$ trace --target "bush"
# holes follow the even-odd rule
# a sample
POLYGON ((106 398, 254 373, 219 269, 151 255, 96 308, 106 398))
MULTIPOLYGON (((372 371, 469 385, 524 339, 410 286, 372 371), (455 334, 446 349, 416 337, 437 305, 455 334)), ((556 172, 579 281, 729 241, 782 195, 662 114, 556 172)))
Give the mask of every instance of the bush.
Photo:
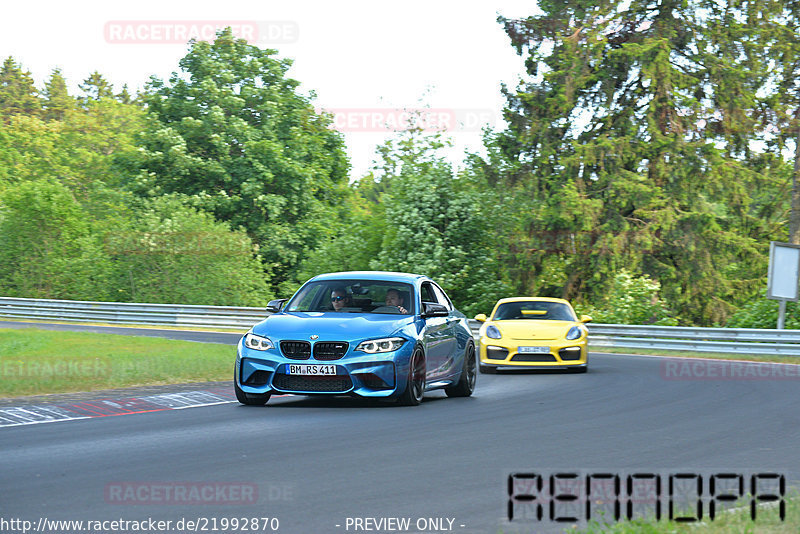
POLYGON ((108 296, 109 258, 96 237, 91 232, 88 213, 82 208, 68 188, 56 182, 38 180, 9 185, 0 196, 0 291, 3 295, 30 298, 52 298, 90 300, 102 300, 108 296))
POLYGON ((678 320, 670 316, 670 312, 666 304, 659 296, 660 284, 645 275, 636 277, 625 269, 615 275, 610 291, 606 299, 596 308, 591 307, 583 309, 584 313, 590 314, 595 322, 611 324, 643 324, 676 325, 678 320))
POLYGON ((265 305, 273 296, 267 289, 267 277, 256 247, 244 231, 232 231, 227 223, 216 221, 210 214, 185 206, 178 199, 163 197, 148 202, 128 228, 118 228, 107 233, 105 242, 113 259, 116 299, 124 301, 213 305, 249 306, 265 305))
MULTIPOLYGON (((744 306, 732 315, 725 324, 726 327, 735 328, 762 328, 773 329, 777 327, 777 322, 779 310, 779 301, 768 299, 763 294, 762 297, 754 300, 744 306)), ((785 317, 785 328, 790 329, 800 329, 800 310, 796 302, 788 302, 785 317)))

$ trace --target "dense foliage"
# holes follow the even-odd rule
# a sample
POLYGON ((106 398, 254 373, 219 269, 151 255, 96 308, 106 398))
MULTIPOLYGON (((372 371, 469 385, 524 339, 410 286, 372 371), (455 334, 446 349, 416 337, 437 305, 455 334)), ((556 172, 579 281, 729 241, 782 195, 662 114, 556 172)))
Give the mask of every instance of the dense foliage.
POLYGON ((516 50, 525 57, 529 78, 515 90, 506 90, 508 129, 491 135, 486 143, 490 154, 477 163, 489 184, 504 195, 513 222, 503 234, 510 246, 503 262, 512 273, 517 293, 540 293, 594 303, 610 292, 621 269, 646 275, 659 283, 662 295, 683 322, 704 324, 721 323, 743 302, 758 295, 763 287, 768 241, 786 238, 787 197, 785 184, 792 171, 780 155, 781 144, 771 133, 776 126, 761 112, 772 95, 765 94, 772 69, 759 36, 760 5, 696 1, 687 3, 637 0, 627 3, 543 2, 543 14, 521 20, 502 20, 516 50))
MULTIPOLYGON (((776 303, 764 301, 769 240, 800 242, 800 39, 800 6, 774 1, 602 2, 539 2, 542 14, 518 20, 500 18, 512 45, 525 60, 527 73, 516 87, 505 87, 507 128, 486 132, 484 152, 467 156, 457 171, 441 152, 449 140, 412 127, 379 146, 374 170, 366 176, 350 176, 341 136, 286 73, 292 62, 221 31, 214 42, 192 41, 170 80, 153 79, 138 95, 116 90, 96 71, 80 84, 81 95, 69 95, 67 82, 56 68, 42 87, 11 57, 0 68, 0 295, 260 306, 274 296, 287 296, 301 283, 319 272, 370 269, 419 272, 436 278, 465 313, 488 312, 498 297, 521 295, 563 296, 597 321, 773 327, 776 303)), ((786 325, 798 324, 793 306, 786 325)))
POLYGON ((298 82, 285 76, 291 62, 274 58, 275 51, 260 49, 232 36, 231 30, 224 30, 214 43, 192 42, 189 52, 180 62, 181 72, 173 74, 169 84, 153 78, 141 99, 154 119, 139 139, 141 149, 125 162, 130 176, 129 187, 139 195, 152 198, 165 194, 180 194, 197 207, 238 228, 244 228, 260 247, 260 252, 275 275, 274 286, 287 288, 281 282, 293 278, 298 264, 328 231, 327 221, 346 188, 348 167, 341 136, 329 127, 330 119, 315 112, 311 103, 296 91, 298 82))
POLYGON ((364 178, 353 189, 352 211, 345 215, 341 233, 322 246, 305 264, 303 271, 306 276, 333 270, 380 270, 425 273, 437 280, 464 312, 474 314, 490 309, 498 299, 508 294, 510 287, 503 280, 501 267, 495 255, 491 232, 491 221, 484 196, 467 175, 455 176, 451 167, 438 152, 447 143, 437 135, 423 136, 419 130, 412 128, 379 148, 381 160, 377 168, 381 172, 364 178))

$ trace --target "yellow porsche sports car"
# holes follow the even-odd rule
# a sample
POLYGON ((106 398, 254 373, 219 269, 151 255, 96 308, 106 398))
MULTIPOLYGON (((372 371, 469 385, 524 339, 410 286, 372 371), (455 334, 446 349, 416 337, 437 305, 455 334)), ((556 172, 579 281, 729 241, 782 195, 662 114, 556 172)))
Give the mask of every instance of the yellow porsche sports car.
POLYGON ((588 367, 587 338, 588 331, 584 323, 591 321, 591 317, 583 315, 579 318, 567 300, 542 297, 513 297, 499 300, 488 319, 484 313, 474 317, 482 323, 479 334, 479 372, 484 373, 494 373, 499 368, 515 369, 562 368, 585 373, 588 367))

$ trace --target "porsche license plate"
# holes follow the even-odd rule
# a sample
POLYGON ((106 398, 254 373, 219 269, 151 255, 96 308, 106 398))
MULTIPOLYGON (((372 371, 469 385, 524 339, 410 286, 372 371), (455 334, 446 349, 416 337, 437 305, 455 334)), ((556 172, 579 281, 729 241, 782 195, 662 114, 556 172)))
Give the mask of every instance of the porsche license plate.
POLYGON ((302 364, 289 364, 288 367, 287 374, 292 375, 336 375, 336 365, 324 365, 302 364))
POLYGON ((518 349, 518 353, 550 353, 550 346, 519 346, 518 349))

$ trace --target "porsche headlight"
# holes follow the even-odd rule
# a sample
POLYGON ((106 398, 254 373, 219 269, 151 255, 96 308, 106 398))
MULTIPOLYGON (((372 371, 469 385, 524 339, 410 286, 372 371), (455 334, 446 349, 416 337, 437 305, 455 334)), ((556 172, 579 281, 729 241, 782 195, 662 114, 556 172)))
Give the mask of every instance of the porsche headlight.
POLYGON ((394 337, 392 338, 384 338, 365 341, 359 344, 355 349, 355 351, 362 351, 370 354, 392 352, 398 350, 403 345, 406 340, 404 338, 394 337))
POLYGON ((498 339, 502 338, 502 334, 501 333, 497 327, 493 325, 489 325, 486 329, 485 333, 487 337, 494 339, 498 339))
POLYGON ((566 335, 566 340, 575 340, 580 338, 583 336, 584 332, 582 328, 578 326, 571 327, 566 335))
POLYGON ((252 333, 247 333, 244 337, 244 344, 246 348, 262 351, 268 350, 274 348, 274 346, 270 339, 265 337, 259 336, 252 333))

